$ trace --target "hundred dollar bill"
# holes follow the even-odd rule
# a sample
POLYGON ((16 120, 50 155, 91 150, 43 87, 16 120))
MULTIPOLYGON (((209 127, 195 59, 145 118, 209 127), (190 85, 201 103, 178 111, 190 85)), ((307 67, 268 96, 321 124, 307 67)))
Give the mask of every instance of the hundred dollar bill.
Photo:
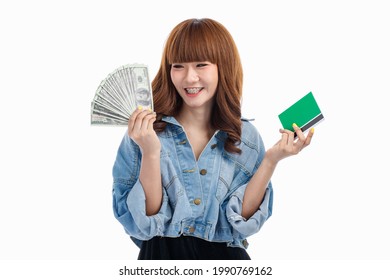
POLYGON ((91 125, 126 125, 130 116, 138 106, 142 106, 144 108, 149 108, 153 111, 153 99, 150 80, 147 66, 142 64, 129 64, 119 67, 110 73, 108 75, 99 85, 95 93, 94 99, 91 103, 91 125))
POLYGON ((128 119, 125 117, 112 111, 108 110, 104 107, 99 105, 100 104, 94 103, 96 104, 92 104, 91 115, 91 124, 96 125, 127 125, 128 119))
POLYGON ((137 68, 133 68, 133 74, 136 86, 136 100, 137 106, 140 106, 147 107, 153 110, 152 97, 150 83, 147 69, 142 67, 135 67, 137 68))

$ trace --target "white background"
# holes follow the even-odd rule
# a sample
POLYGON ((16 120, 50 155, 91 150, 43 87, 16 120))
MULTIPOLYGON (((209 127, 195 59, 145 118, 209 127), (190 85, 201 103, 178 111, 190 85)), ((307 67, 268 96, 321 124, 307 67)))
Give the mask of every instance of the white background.
POLYGON ((149 65, 150 76, 154 77, 158 68, 164 43, 171 29, 183 19, 208 17, 218 20, 229 29, 239 48, 244 69, 244 83, 243 116, 253 117, 267 148, 279 139, 279 113, 311 90, 322 109, 325 119, 316 129, 312 144, 298 156, 281 162, 273 177, 274 191, 274 213, 259 233, 250 238, 248 251, 253 259, 280 260, 390 260, 389 154, 388 105, 390 68, 389 11, 384 1, 202 1, 123 1, 104 1, 2 1, 0 5, 1 50, 0 54, 1 104, 0 171, 0 260, 103 260, 136 259, 138 251, 114 217, 111 204, 112 168, 118 146, 125 131, 125 127, 94 127, 90 125, 90 105, 99 84, 111 71, 123 64, 138 62, 149 65))

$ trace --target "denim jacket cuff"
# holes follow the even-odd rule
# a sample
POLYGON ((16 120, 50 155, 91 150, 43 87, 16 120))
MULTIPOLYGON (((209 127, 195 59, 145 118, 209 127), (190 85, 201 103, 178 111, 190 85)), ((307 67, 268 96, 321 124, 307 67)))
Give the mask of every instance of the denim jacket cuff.
POLYGON ((232 195, 227 205, 226 212, 227 217, 229 222, 235 230, 239 233, 241 237, 245 238, 258 232, 266 220, 271 216, 272 200, 272 187, 269 185, 266 190, 264 196, 263 201, 258 210, 248 219, 241 216, 244 193, 246 188, 246 185, 240 188, 235 192, 232 195))
POLYGON ((165 226, 170 219, 171 219, 172 213, 168 203, 168 197, 164 190, 163 194, 163 198, 162 205, 158 213, 154 215, 150 216, 146 216, 145 201, 145 194, 142 186, 139 180, 137 181, 128 195, 127 200, 127 205, 136 225, 139 229, 142 234, 143 235, 138 238, 146 240, 151 238, 155 236, 162 236, 164 231, 165 226))

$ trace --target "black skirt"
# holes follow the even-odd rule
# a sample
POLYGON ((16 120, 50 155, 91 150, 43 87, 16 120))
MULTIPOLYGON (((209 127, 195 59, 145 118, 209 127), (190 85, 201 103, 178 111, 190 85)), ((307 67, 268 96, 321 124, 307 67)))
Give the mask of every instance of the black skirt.
POLYGON ((251 260, 245 249, 237 247, 228 247, 226 243, 210 242, 199 238, 188 236, 181 236, 176 238, 162 237, 157 236, 147 241, 143 241, 140 252, 139 253, 138 260, 230 260, 251 260))

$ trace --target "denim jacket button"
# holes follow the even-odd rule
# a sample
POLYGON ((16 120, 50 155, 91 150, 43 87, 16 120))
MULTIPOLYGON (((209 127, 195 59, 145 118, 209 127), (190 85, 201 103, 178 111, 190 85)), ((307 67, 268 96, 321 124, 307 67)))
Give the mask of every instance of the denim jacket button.
POLYGON ((196 205, 200 205, 201 201, 201 199, 197 198, 194 200, 194 204, 196 205))
POLYGON ((201 175, 206 175, 207 174, 207 170, 205 169, 201 169, 200 172, 201 175))
POLYGON ((193 227, 189 227, 188 231, 190 232, 188 233, 194 233, 195 232, 195 228, 193 227))
POLYGON ((215 149, 217 146, 217 144, 212 144, 211 147, 211 149, 215 149))

